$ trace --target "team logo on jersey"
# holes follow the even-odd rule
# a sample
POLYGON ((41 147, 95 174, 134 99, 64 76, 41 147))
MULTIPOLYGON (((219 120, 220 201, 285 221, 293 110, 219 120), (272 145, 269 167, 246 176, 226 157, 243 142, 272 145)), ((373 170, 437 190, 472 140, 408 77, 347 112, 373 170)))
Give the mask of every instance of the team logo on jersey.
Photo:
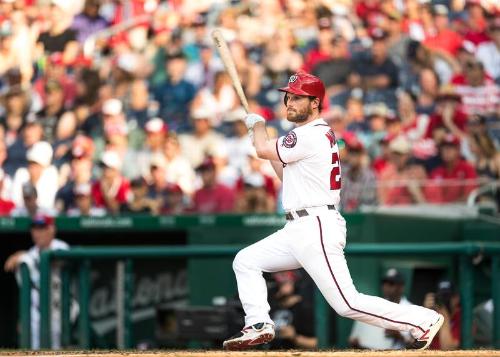
POLYGON ((292 148, 296 145, 297 141, 297 137, 295 133, 296 132, 290 131, 283 140, 282 145, 283 146, 287 148, 292 148))
POLYGON ((331 149, 336 143, 336 138, 334 132, 330 129, 325 135, 330 142, 331 149))
POLYGON ((298 78, 298 76, 294 74, 295 75, 290 76, 288 83, 292 83, 296 81, 298 78))

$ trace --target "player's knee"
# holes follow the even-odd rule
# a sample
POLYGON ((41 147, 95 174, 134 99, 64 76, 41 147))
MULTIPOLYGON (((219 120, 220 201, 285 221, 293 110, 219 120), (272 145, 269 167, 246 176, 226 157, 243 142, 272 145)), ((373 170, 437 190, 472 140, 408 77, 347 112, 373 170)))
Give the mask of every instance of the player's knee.
POLYGON ((247 261, 245 257, 246 255, 246 253, 245 248, 237 253, 233 261, 232 267, 235 272, 244 270, 246 265, 247 261))

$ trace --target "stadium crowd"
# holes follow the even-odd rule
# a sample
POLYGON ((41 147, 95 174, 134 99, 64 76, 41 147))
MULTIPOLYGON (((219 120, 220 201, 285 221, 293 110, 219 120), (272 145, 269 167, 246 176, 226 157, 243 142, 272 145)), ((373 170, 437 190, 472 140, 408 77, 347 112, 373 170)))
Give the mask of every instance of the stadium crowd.
MULTIPOLYGON (((33 215, 40 211, 70 216, 130 213, 161 214, 243 212, 274 212, 279 209, 280 184, 268 163, 257 158, 243 121, 245 114, 209 38, 212 28, 219 27, 228 41, 252 111, 265 116, 272 136, 283 135, 293 127, 286 121, 283 100, 276 88, 283 86, 294 72, 304 70, 320 76, 328 89, 323 116, 330 123, 342 146, 343 211, 354 211, 365 205, 464 202, 475 187, 500 180, 500 6, 496 0, 325 0, 205 1, 167 0, 0 0, 0 215, 33 215)), ((499 201, 498 189, 480 197, 485 200, 499 201)))

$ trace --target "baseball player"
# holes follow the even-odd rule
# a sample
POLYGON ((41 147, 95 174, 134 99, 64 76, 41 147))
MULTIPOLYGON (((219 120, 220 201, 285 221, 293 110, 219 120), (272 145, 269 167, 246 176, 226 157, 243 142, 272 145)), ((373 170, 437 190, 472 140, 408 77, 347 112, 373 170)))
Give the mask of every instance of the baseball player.
POLYGON ((223 342, 223 347, 229 350, 244 349, 271 341, 275 337, 274 324, 269 315, 270 306, 267 301, 267 289, 262 273, 295 269, 303 267, 312 278, 328 302, 340 315, 391 330, 408 331, 414 339, 411 349, 426 349, 444 322, 443 316, 432 310, 415 305, 407 306, 399 305, 380 298, 359 293, 353 284, 344 255, 346 240, 346 222, 338 210, 341 186, 341 176, 338 147, 335 135, 328 125, 319 115, 325 95, 325 86, 319 78, 304 72, 298 72, 290 77, 287 87, 278 89, 285 93, 284 102, 287 109, 287 120, 296 124, 296 128, 277 140, 268 138, 263 117, 251 113, 244 119, 259 157, 269 160, 283 184, 283 203, 288 221, 284 227, 262 240, 238 252, 232 265, 237 279, 239 296, 245 312, 245 327, 237 334, 223 342))

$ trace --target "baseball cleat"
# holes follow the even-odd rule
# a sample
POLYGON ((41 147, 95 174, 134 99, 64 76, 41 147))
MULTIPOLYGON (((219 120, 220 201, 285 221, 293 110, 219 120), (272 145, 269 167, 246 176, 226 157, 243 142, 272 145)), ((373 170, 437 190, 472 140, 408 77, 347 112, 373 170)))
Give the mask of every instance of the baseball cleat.
POLYGON ((412 349, 423 350, 428 348, 432 341, 435 336, 441 327, 444 321, 444 317, 440 314, 439 315, 438 320, 431 324, 429 328, 407 348, 412 349))
POLYGON ((251 347, 267 343, 273 340, 275 336, 274 325, 267 323, 258 323, 251 326, 245 327, 242 331, 223 342, 223 348, 227 350, 241 350, 251 348, 251 347))

